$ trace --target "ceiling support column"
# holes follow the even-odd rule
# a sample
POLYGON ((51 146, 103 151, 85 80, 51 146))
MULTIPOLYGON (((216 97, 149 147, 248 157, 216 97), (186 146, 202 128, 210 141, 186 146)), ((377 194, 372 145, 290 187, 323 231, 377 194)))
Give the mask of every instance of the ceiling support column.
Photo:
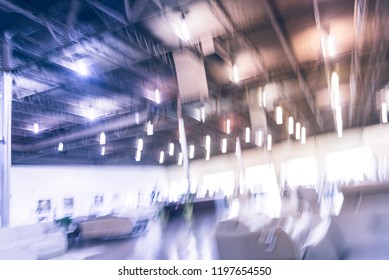
POLYGON ((4 67, 2 73, 2 87, 0 100, 1 104, 0 119, 0 187, 1 193, 0 200, 1 210, 0 214, 1 218, 1 227, 9 226, 10 218, 10 178, 11 156, 11 123, 12 101, 12 78, 9 71, 10 67, 11 51, 9 40, 5 37, 3 47, 3 55, 4 67))

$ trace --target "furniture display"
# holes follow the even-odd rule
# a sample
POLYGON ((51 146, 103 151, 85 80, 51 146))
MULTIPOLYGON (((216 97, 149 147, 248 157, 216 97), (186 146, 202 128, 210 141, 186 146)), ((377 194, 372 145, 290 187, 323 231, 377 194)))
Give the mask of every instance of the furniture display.
POLYGON ((272 260, 277 260, 302 259, 301 247, 295 242, 287 231, 289 227, 290 219, 270 219, 267 221, 261 218, 263 224, 250 229, 246 224, 238 219, 230 219, 219 222, 216 228, 215 235, 216 242, 219 258, 223 260, 231 259, 240 260, 259 260, 263 259, 272 260))
POLYGON ((328 259, 333 260, 348 259, 352 260, 363 259, 371 259, 370 254, 375 259, 379 256, 383 259, 389 259, 389 212, 378 212, 374 213, 348 214, 326 218, 318 226, 311 231, 305 245, 306 251, 304 259, 316 259, 323 260, 328 259))
POLYGON ((68 245, 67 237, 64 231, 53 224, 49 223, 41 223, 37 224, 0 228, 0 259, 7 260, 15 260, 17 259, 22 260, 47 259, 62 255, 67 251, 68 245))
MULTIPOLYGON (((84 220, 79 223, 79 227, 80 231, 79 235, 81 240, 104 239, 109 239, 123 237, 127 237, 132 234, 136 224, 136 221, 133 219, 125 217, 109 216, 103 216, 97 218, 84 220)), ((143 229, 144 231, 146 227, 144 225, 143 229)))

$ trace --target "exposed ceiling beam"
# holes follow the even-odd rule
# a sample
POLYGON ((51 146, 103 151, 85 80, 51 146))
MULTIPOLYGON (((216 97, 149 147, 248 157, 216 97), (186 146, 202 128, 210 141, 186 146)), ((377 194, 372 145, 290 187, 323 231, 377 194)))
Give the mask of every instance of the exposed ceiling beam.
MULTIPOLYGON (((135 42, 138 46, 141 51, 146 52, 154 57, 161 57, 162 61, 167 64, 171 68, 173 68, 173 63, 170 57, 167 56, 167 53, 171 52, 170 50, 164 49, 161 45, 156 43, 151 39, 137 31, 133 28, 128 28, 127 26, 133 23, 120 13, 99 2, 95 0, 87 0, 88 3, 97 9, 114 19, 122 24, 125 29, 125 35, 131 42, 135 42)), ((126 5, 126 13, 128 13, 127 11, 129 3, 126 3, 130 0, 124 0, 126 5)), ((136 2, 146 3, 147 5, 148 0, 139 0, 136 2)), ((142 7, 142 3, 137 6, 142 7)))
MULTIPOLYGON (((316 26, 317 32, 320 38, 320 42, 321 56, 324 63, 324 67, 327 84, 328 95, 329 99, 331 95, 331 75, 329 63, 326 53, 325 48, 326 50, 326 44, 325 35, 323 34, 323 30, 321 22, 320 13, 318 4, 317 0, 313 0, 313 7, 316 26)), ((334 113, 334 123, 336 123, 336 117, 334 113)))
POLYGON ((321 133, 323 130, 323 121, 318 110, 316 108, 314 103, 313 96, 301 72, 300 68, 296 59, 289 44, 283 31, 279 23, 276 18, 275 14, 268 0, 263 0, 266 12, 268 16, 272 26, 275 31, 277 36, 286 55, 291 66, 296 74, 300 87, 305 97, 311 112, 315 117, 316 123, 321 133))
POLYGON ((363 91, 362 99, 364 102, 364 107, 363 112, 360 116, 361 118, 360 123, 364 126, 368 123, 369 117, 375 105, 377 94, 377 90, 382 86, 379 81, 386 62, 387 54, 387 48, 389 44, 388 37, 382 35, 382 30, 386 30, 389 21, 387 16, 389 12, 389 2, 385 0, 377 0, 375 3, 374 12, 374 16, 371 21, 372 21, 371 25, 372 29, 371 35, 373 40, 372 47, 373 49, 377 49, 377 53, 372 53, 369 59, 368 67, 365 73, 362 87, 363 91))
POLYGON ((87 0, 87 2, 95 8, 99 10, 109 16, 115 19, 124 25, 126 25, 129 23, 126 18, 124 14, 117 11, 111 8, 96 0, 87 0))
POLYGON ((362 83, 361 66, 360 67, 361 59, 360 55, 362 51, 363 41, 362 37, 364 33, 366 17, 367 4, 366 0, 355 0, 354 11, 354 34, 355 38, 354 49, 351 59, 350 87, 350 96, 349 123, 351 124, 353 120, 354 108, 359 91, 360 94, 360 87, 362 83))
POLYGON ((219 20, 220 22, 227 31, 235 36, 236 40, 240 43, 243 48, 247 48, 251 54, 253 58, 253 62, 257 70, 264 76, 267 81, 269 80, 268 72, 263 62, 264 60, 262 57, 261 53, 257 50, 256 46, 241 33, 238 30, 238 28, 231 18, 231 16, 224 7, 219 0, 208 0, 208 3, 212 11, 219 20))
POLYGON ((96 125, 92 127, 86 128, 82 130, 74 131, 67 135, 62 135, 43 140, 38 143, 31 144, 25 145, 15 144, 12 146, 13 150, 18 151, 35 151, 54 146, 60 142, 80 140, 81 139, 89 136, 98 135, 102 132, 109 132, 118 129, 135 125, 138 123, 144 123, 148 118, 149 113, 147 108, 144 111, 136 113, 116 119, 102 123, 96 125), (138 114, 138 117, 135 115, 138 114))
POLYGON ((131 0, 124 0, 125 12, 126 18, 128 22, 129 23, 133 23, 137 21, 141 15, 147 5, 149 1, 147 0, 135 0, 134 3, 131 3, 131 0))

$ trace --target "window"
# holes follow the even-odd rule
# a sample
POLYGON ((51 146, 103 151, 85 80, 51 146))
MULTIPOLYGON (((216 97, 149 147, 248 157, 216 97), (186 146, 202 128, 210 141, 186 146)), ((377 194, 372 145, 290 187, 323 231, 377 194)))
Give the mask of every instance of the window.
POLYGON ((346 184, 374 180, 375 176, 375 163, 373 155, 370 149, 364 147, 326 154, 326 172, 327 180, 331 182, 337 182, 342 184, 346 184))
POLYGON ((223 172, 206 175, 204 177, 201 192, 199 195, 200 196, 205 197, 208 190, 209 196, 213 196, 220 189, 222 190, 224 195, 229 196, 233 195, 234 191, 235 183, 235 179, 234 172, 232 171, 226 171, 228 172, 223 172))
POLYGON ((264 193, 268 193, 276 189, 278 192, 278 188, 276 176, 273 164, 266 164, 268 165, 263 165, 250 167, 246 169, 245 180, 246 187, 250 192, 254 194, 264 193))
POLYGON ((288 186, 294 188, 301 186, 316 186, 318 179, 318 172, 317 163, 314 157, 310 156, 311 157, 306 157, 290 160, 282 164, 281 173, 281 181, 284 186, 288 186))

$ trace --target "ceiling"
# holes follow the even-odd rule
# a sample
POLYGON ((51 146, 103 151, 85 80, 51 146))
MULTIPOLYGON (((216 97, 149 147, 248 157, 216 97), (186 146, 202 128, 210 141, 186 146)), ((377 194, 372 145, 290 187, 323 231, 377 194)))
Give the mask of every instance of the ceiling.
POLYGON ((288 116, 306 128, 307 136, 336 132, 340 128, 337 120, 341 119, 343 129, 381 123, 381 103, 388 100, 389 60, 389 0, 244 0, 127 0, 119 1, 97 0, 72 0, 44 1, 0 0, 0 22, 3 31, 2 46, 10 46, 10 54, 5 51, 0 60, 2 71, 11 71, 13 79, 12 104, 12 164, 135 164, 158 165, 161 151, 165 152, 164 165, 177 164, 180 147, 179 118, 184 121, 187 146, 194 145, 194 159, 206 159, 205 139, 208 134, 211 140, 210 157, 221 153, 221 139, 226 138, 228 153, 234 153, 237 136, 242 149, 249 149, 261 145, 266 146, 267 135, 272 135, 273 144, 297 137, 288 133, 288 116), (331 76, 334 71, 339 75, 339 97, 334 99, 331 89, 331 76), (283 125, 276 124, 275 115, 276 105, 283 108, 283 125), (135 160, 139 138, 144 141, 140 161, 135 160), (146 135, 146 122, 153 124, 153 135, 146 135), (106 134, 106 145, 100 145, 99 136, 102 131, 106 134), (167 155, 170 142, 175 144, 174 155, 167 155), (233 64, 239 76, 239 83, 233 80, 233 64), (250 140, 245 142, 246 126, 251 129, 250 140), (264 142, 258 142, 257 131, 261 131, 264 142), (39 124, 39 133, 34 132, 34 123, 39 124), (156 98, 155 89, 160 92, 160 103, 156 98), (226 126, 228 118, 231 126, 229 135, 226 126), (63 150, 58 150, 59 142, 63 143, 63 150), (91 109, 95 118, 90 119, 91 109))

